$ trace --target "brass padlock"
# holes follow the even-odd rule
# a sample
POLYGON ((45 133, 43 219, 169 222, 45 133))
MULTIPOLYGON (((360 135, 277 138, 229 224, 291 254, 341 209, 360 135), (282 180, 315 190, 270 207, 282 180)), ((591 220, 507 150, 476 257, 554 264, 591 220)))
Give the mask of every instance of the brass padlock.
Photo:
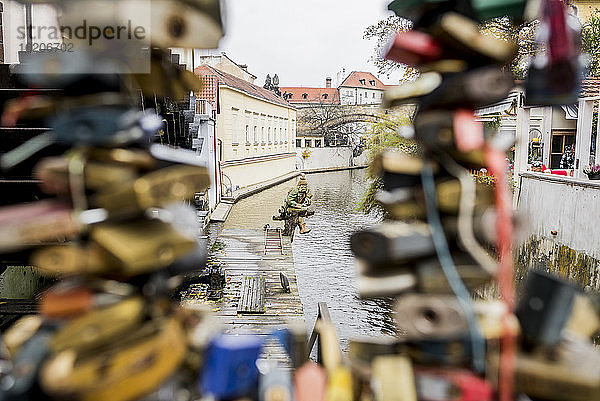
POLYGON ((71 320, 57 331, 50 340, 49 348, 55 353, 66 350, 70 350, 76 352, 93 349, 110 342, 139 325, 143 317, 144 307, 144 302, 141 298, 133 297, 114 305, 93 310, 86 314, 71 320))
POLYGON ((182 233, 174 228, 171 224, 157 220, 135 220, 130 222, 108 223, 96 224, 90 232, 90 239, 118 262, 118 273, 129 276, 151 272, 170 265, 182 256, 192 251, 197 245, 195 238, 182 233))
POLYGON ((376 357, 372 363, 372 371, 371 386, 374 396, 373 401, 417 401, 417 395, 413 367, 411 361, 408 357, 400 355, 387 355, 376 357))
POLYGON ((558 346, 551 348, 538 350, 531 354, 521 353, 517 354, 515 370, 515 389, 531 396, 551 401, 573 401, 596 400, 600 399, 600 354, 591 342, 586 339, 566 335, 558 346))
POLYGON ((178 165, 165 168, 149 173, 137 179, 122 185, 99 192, 92 198, 98 206, 115 213, 128 213, 146 210, 148 208, 165 206, 167 204, 192 198, 196 193, 205 190, 210 184, 210 179, 206 168, 186 165, 178 165))
POLYGON ((64 275, 87 274, 105 274, 114 271, 118 271, 119 263, 117 259, 113 257, 95 243, 82 244, 76 243, 65 243, 67 244, 46 246, 35 249, 31 254, 30 261, 32 265, 48 273, 64 275))
POLYGON ((7 252, 14 251, 39 245, 43 242, 55 242, 76 236, 83 228, 70 206, 60 202, 51 200, 45 200, 27 204, 4 207, 0 209, 0 252, 7 252))
POLYGON ((69 349, 55 355, 43 365, 40 376, 41 385, 46 392, 55 396, 75 396, 79 399, 91 401, 111 400, 118 401, 129 401, 149 393, 175 372, 184 359, 186 348, 185 335, 179 322, 175 319, 148 322, 137 331, 130 332, 114 342, 87 354, 83 354, 69 349))

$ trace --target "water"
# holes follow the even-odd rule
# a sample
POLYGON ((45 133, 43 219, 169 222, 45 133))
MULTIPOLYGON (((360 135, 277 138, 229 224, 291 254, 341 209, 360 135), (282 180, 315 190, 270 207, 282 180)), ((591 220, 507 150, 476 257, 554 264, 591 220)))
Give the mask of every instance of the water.
MULTIPOLYGON (((394 324, 390 315, 392 304, 389 299, 377 300, 360 300, 354 285, 357 275, 352 254, 349 245, 349 236, 358 229, 372 226, 380 221, 380 217, 375 213, 366 214, 355 210, 368 184, 366 170, 350 170, 306 175, 309 187, 313 193, 313 207, 315 215, 306 219, 307 227, 313 229, 308 235, 300 235, 297 230, 294 240, 293 250, 300 297, 302 301, 308 330, 312 330, 317 314, 317 302, 326 302, 333 321, 336 325, 343 349, 347 349, 348 339, 356 337, 369 337, 394 334, 394 324)), ((239 202, 234 206, 225 224, 225 228, 261 228, 266 224, 273 226, 282 224, 271 220, 271 216, 276 214, 290 188, 295 185, 295 181, 288 181, 239 202)))

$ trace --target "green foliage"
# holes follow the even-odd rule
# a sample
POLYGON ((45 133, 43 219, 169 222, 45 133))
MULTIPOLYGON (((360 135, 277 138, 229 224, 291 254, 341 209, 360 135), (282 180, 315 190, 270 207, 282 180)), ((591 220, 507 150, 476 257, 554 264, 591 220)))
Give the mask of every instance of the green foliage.
POLYGON ((497 116, 493 116, 491 121, 486 121, 483 123, 484 127, 493 131, 497 131, 500 127, 502 122, 502 116, 500 115, 495 115, 497 116))
POLYGON ((411 126, 411 122, 408 116, 404 114, 398 115, 386 114, 383 118, 372 124, 371 129, 366 138, 367 142, 367 148, 371 151, 370 155, 371 159, 376 155, 382 151, 392 149, 404 151, 408 154, 415 154, 419 153, 419 148, 415 141, 403 137, 399 132, 399 128, 411 126))
POLYGON ((537 45, 535 41, 535 32, 539 24, 537 20, 519 25, 514 25, 508 17, 501 17, 490 20, 481 26, 481 32, 486 35, 489 35, 504 41, 515 43, 517 47, 516 55, 508 66, 516 79, 525 79, 530 58, 534 55, 537 49, 537 45))
POLYGON ((590 16, 588 20, 584 25, 582 31, 582 51, 588 53, 590 57, 590 64, 589 75, 594 76, 600 76, 600 11, 597 8, 590 16))
MULTIPOLYGON (((371 130, 366 137, 366 141, 367 147, 370 151, 370 162, 378 154, 386 150, 399 150, 412 155, 420 153, 420 150, 416 142, 405 138, 398 132, 400 128, 412 125, 409 118, 406 114, 401 114, 395 115, 387 114, 371 126, 371 130)), ((361 201, 359 202, 358 209, 367 213, 376 210, 381 210, 374 198, 377 191, 382 188, 383 183, 379 178, 374 176, 373 172, 369 166, 369 174, 371 181, 361 201)))

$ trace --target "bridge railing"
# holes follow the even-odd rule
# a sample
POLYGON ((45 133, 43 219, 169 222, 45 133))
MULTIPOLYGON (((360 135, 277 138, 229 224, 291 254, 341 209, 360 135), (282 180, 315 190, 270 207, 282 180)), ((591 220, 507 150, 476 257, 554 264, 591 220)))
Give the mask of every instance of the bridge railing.
POLYGON ((318 302, 318 313, 313 330, 309 339, 307 350, 307 359, 309 358, 315 345, 317 345, 317 362, 321 365, 327 365, 328 360, 341 358, 342 355, 340 346, 335 331, 327 305, 325 302, 318 302), (327 350, 328 357, 324 357, 324 350, 327 350))

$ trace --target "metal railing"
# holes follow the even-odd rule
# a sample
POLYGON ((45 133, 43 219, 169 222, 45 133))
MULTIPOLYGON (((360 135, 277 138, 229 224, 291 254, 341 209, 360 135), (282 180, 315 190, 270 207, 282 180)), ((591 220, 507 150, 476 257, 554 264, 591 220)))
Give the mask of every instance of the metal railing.
MULTIPOLYGON (((319 330, 320 321, 327 324, 332 324, 331 318, 326 302, 318 302, 318 313, 317 318, 308 343, 307 352, 307 359, 309 358, 315 345, 317 344, 317 363, 323 366, 323 355, 322 350, 323 346, 320 335, 319 330)), ((341 349, 338 342, 336 345, 340 354, 341 354, 341 349)), ((331 346, 331 344, 327 344, 327 345, 331 346)))

